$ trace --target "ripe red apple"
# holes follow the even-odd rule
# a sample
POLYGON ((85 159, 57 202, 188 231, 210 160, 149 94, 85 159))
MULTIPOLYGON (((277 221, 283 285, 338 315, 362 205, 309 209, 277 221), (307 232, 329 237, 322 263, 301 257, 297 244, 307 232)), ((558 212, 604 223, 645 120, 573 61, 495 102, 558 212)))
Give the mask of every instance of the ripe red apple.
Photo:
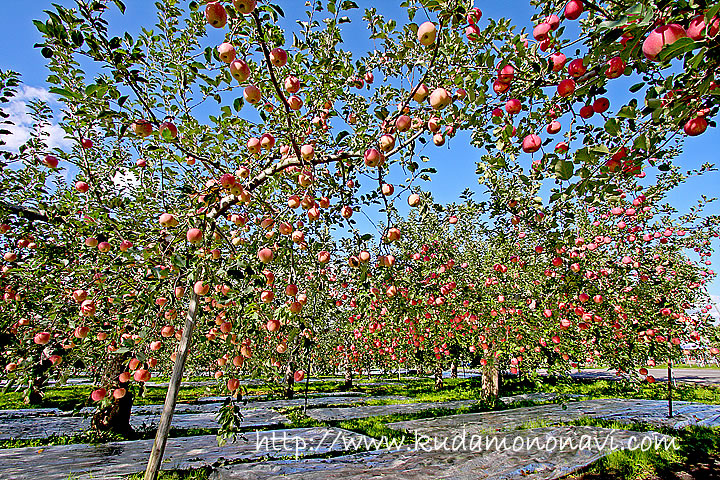
POLYGON ((300 149, 302 158, 306 161, 312 160, 314 156, 315 151, 313 145, 308 144, 304 144, 300 149))
POLYGON ((151 377, 151 375, 149 371, 141 368, 141 369, 136 370, 133 375, 134 380, 138 382, 142 382, 143 383, 149 381, 151 377))
POLYGON ((548 23, 553 31, 557 29, 559 27, 560 21, 559 17, 557 15, 553 14, 546 18, 545 22, 548 23))
POLYGON ((584 8, 582 0, 571 0, 565 5, 564 15, 566 19, 571 20, 576 20, 582 13, 584 8))
POLYGON ((230 64, 234 60, 236 56, 236 52, 234 47, 231 43, 225 42, 218 46, 218 50, 219 58, 225 63, 230 64))
POLYGON ((532 153, 536 152, 541 148, 542 142, 539 136, 535 134, 530 134, 524 138, 522 144, 522 148, 525 153, 532 153))
POLYGON ((575 92, 576 84, 574 80, 570 78, 571 79, 565 79, 560 82, 557 88, 558 95, 562 97, 566 97, 571 95, 575 92))
POLYGON ((392 150, 395 146, 395 137, 389 134, 385 134, 381 136, 379 143, 381 151, 388 152, 392 150))
POLYGON ((413 95, 413 99, 418 103, 422 103, 428 96, 430 92, 428 88, 425 84, 421 84, 417 89, 413 95))
POLYGON ((328 263, 330 259, 330 255, 329 252, 325 251, 320 251, 317 256, 318 262, 323 264, 328 263))
POLYGON ((104 388, 94 390, 91 394, 91 399, 96 402, 102 401, 105 397, 107 392, 104 388))
POLYGON ((465 34, 469 41, 478 41, 480 38, 481 29, 478 26, 474 24, 469 24, 465 29, 465 34))
POLYGON ((509 114, 513 115, 518 113, 521 111, 522 107, 520 100, 516 99, 512 99, 507 101, 505 105, 505 109, 509 114))
POLYGON ((227 12, 224 7, 224 6, 217 2, 211 2, 206 6, 205 15, 207 22, 212 26, 216 28, 223 28, 227 23, 227 12))
POLYGON ((468 23, 471 24, 475 24, 479 21, 482 16, 482 11, 478 8, 474 7, 469 10, 466 17, 468 23))
POLYGON ((662 25, 654 29, 645 39, 642 46, 642 51, 646 58, 652 61, 656 61, 658 55, 664 47, 671 45, 679 39, 687 36, 685 29, 681 26, 677 24, 669 24, 667 25, 662 25))
POLYGON ((505 83, 498 80, 496 80, 493 85, 493 91, 497 94, 499 95, 506 92, 510 88, 510 84, 509 83, 505 83))
POLYGON ((260 90, 255 85, 246 86, 243 92, 243 95, 246 101, 251 104, 255 104, 259 103, 262 97, 260 90))
POLYGON ((239 387, 239 380, 235 378, 229 378, 227 382, 227 387, 230 392, 237 390, 239 387))
POLYGON ((396 130, 399 132, 403 132, 408 131, 410 127, 412 122, 410 117, 406 115, 401 115, 396 121, 396 130))
POLYGON ((113 391, 113 398, 118 399, 119 399, 123 398, 126 394, 127 392, 125 388, 118 388, 113 391))
POLYGON ((93 147, 93 141, 90 139, 86 138, 82 138, 81 140, 81 144, 82 148, 87 149, 89 149, 93 147))
POLYGON ((270 248, 264 247, 265 248, 261 248, 258 252, 258 257, 262 263, 269 263, 273 258, 273 252, 270 248))
POLYGON ((41 332, 34 335, 33 342, 39 345, 45 345, 50 342, 51 334, 48 332, 41 332))
POLYGON ((58 164, 59 163, 57 158, 56 157, 51 155, 46 155, 43 161, 43 162, 47 167, 52 168, 57 168, 58 164))
POLYGON ((305 377, 305 373, 303 370, 299 370, 294 373, 294 378, 295 382, 299 382, 298 383, 303 381, 305 377))
POLYGON ((99 242, 98 241, 96 238, 93 237, 89 237, 85 239, 85 245, 93 248, 97 246, 99 242))
POLYGON ((274 48, 270 53, 270 59, 272 64, 277 67, 282 67, 286 65, 287 61, 287 53, 284 49, 280 48, 274 48))
POLYGON ((199 296, 206 296, 209 291, 210 286, 201 281, 198 281, 194 284, 193 289, 194 293, 199 296))
POLYGON ((262 148, 266 150, 270 150, 274 147, 275 143, 275 139, 274 136, 268 133, 266 133, 261 136, 260 140, 260 144, 262 148))
POLYGON ((162 226, 169 227, 174 227, 178 225, 178 221, 177 220, 172 214, 164 213, 162 214, 161 214, 159 218, 159 222, 162 226))
POLYGON ((421 199, 419 194, 413 193, 408 198, 408 202, 409 206, 414 207, 415 207, 419 204, 421 199))
POLYGON ((168 140, 177 138, 178 132, 177 127, 172 122, 166 121, 161 124, 159 128, 159 132, 162 138, 168 140))
POLYGON ((685 123, 684 127, 684 131, 687 135, 692 136, 696 136, 700 135, 705 132, 708 126, 707 120, 703 116, 699 116, 692 119, 685 123))
POLYGON ((192 228, 187 231, 186 237, 188 242, 192 244, 198 244, 202 242, 203 238, 203 233, 200 229, 196 228, 192 228))
POLYGON ((111 249, 112 248, 110 243, 108 242, 101 242, 98 244, 98 248, 100 252, 106 253, 110 251, 111 249))
POLYGON ((555 73, 563 69, 567 60, 565 55, 561 52, 558 52, 551 54, 550 59, 553 65, 552 69, 555 73))
POLYGON ((387 238, 389 242, 393 242, 398 240, 401 238, 401 234, 400 230, 396 227, 392 227, 388 230, 387 237, 387 238))
POLYGON ((437 110, 441 110, 448 106, 451 102, 452 98, 448 92, 445 88, 440 87, 434 90, 430 96, 430 103, 433 108, 437 110))
POLYGON ((497 81, 504 84, 508 84, 511 83, 514 77, 514 67, 511 65, 506 65, 498 71, 498 76, 497 81))
POLYGON ((616 56, 609 60, 607 63, 608 68, 606 69, 605 74, 608 78, 612 79, 617 78, 624 74, 626 66, 625 62, 621 58, 616 56))
POLYGON ((572 60, 568 66, 568 73, 571 77, 575 78, 579 78, 587 72, 587 68, 585 67, 583 59, 577 58, 579 59, 572 60))
POLYGON ((377 150, 373 148, 371 148, 365 151, 364 157, 364 161, 367 166, 372 167, 376 167, 381 164, 383 159, 383 155, 377 150))
POLYGON ((427 46, 431 45, 435 42, 437 31, 436 27, 433 23, 428 21, 423 23, 418 29, 417 36, 419 41, 422 45, 427 46))
POLYGON ((591 118, 594 114, 594 110, 592 106, 590 105, 586 105, 580 108, 579 114, 582 118, 587 119, 591 118))
POLYGON ((233 5, 235 9, 238 13, 247 15, 253 12, 256 7, 257 1, 255 0, 233 0, 233 5))
POLYGON ((609 107, 610 103, 608 99, 603 97, 604 98, 597 98, 593 104, 593 109, 595 113, 603 113, 609 109, 609 107))
POLYGON ((543 22, 536 26, 533 30, 533 36, 536 41, 541 42, 548 39, 548 35, 551 30, 550 23, 543 22))
POLYGON ((89 185, 86 182, 82 181, 77 181, 75 184, 75 188, 78 192, 82 193, 86 193, 89 189, 89 185))
POLYGON ((394 192, 394 186, 386 183, 382 185, 381 190, 383 195, 388 196, 392 195, 394 192))
POLYGON ((285 79, 284 86, 287 92, 292 94, 296 93, 300 90, 301 86, 300 80, 294 76, 289 76, 285 79))
POLYGON ((709 28, 707 28, 704 15, 698 15, 690 21, 687 31, 687 36, 694 40, 699 41, 704 39, 706 35, 709 37, 715 37, 720 29, 720 18, 716 17, 713 17, 709 28))
POLYGON ((251 73, 250 69, 248 65, 243 59, 237 59, 230 62, 230 72, 233 77, 240 83, 244 82, 250 77, 251 73))
POLYGON ((552 121, 547 127, 547 132, 550 134, 554 134, 558 133, 561 129, 561 125, 560 122, 556 121, 552 121))
POLYGON ((141 120, 137 120, 131 124, 131 128, 136 135, 142 138, 149 136, 152 133, 153 129, 151 122, 143 119, 139 119, 141 120))

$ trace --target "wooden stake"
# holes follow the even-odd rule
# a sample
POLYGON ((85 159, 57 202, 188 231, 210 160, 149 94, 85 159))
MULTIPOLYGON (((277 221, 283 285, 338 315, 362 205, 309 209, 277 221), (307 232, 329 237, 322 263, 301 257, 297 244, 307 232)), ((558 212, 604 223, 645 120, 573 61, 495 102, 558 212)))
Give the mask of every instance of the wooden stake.
POLYGON ((198 301, 198 296, 193 292, 191 297, 184 327, 174 365, 158 429, 143 480, 156 480, 161 464, 168 437, 186 362, 196 321, 198 301))

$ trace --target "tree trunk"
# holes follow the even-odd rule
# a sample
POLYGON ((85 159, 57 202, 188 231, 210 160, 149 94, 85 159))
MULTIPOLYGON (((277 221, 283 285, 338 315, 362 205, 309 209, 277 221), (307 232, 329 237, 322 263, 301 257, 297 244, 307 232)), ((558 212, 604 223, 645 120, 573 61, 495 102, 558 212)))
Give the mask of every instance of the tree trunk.
MULTIPOLYGON (((126 391, 126 395, 119 399, 113 398, 113 402, 108 406, 97 411, 93 416, 91 423, 93 429, 99 431, 116 433, 129 438, 134 432, 130 423, 130 417, 134 399, 134 395, 129 389, 129 383, 119 383, 118 381, 116 388, 124 388, 126 391)), ((127 357, 123 355, 115 357, 102 382, 105 385, 115 385, 119 376, 125 369, 127 357)))
POLYGON ((48 378, 47 372, 53 364, 46 357, 32 367, 32 375, 33 379, 31 381, 29 394, 25 397, 24 402, 25 404, 34 405, 41 405, 43 398, 43 391, 48 378))
POLYGON ((352 366, 348 359, 346 362, 345 368, 344 381, 344 385, 343 390, 348 391, 353 388, 353 375, 352 366))
POLYGON ((497 401, 500 391, 500 377, 499 372, 496 366, 490 364, 483 367, 482 372, 482 393, 483 399, 489 400, 494 403, 497 401))
POLYGON ((294 365, 291 360, 287 365, 284 380, 285 387, 284 392, 284 397, 287 399, 294 399, 294 365))
POLYGON ((435 385, 435 389, 438 390, 442 389, 444 385, 443 377, 442 376, 442 371, 443 373, 442 367, 438 366, 434 371, 435 385))
POLYGON ((458 366, 456 361, 453 361, 451 364, 451 378, 458 378, 458 366))

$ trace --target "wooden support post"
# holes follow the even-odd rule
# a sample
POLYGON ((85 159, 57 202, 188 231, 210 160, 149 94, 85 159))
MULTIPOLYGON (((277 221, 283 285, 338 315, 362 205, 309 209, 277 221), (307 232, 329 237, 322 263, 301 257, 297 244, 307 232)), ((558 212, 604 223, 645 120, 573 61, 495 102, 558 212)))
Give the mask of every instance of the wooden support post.
POLYGON ((186 362, 190 347, 196 320, 198 303, 198 296, 194 292, 191 297, 184 327, 174 365, 160 421, 143 480, 156 480, 160 468, 168 437, 186 362))

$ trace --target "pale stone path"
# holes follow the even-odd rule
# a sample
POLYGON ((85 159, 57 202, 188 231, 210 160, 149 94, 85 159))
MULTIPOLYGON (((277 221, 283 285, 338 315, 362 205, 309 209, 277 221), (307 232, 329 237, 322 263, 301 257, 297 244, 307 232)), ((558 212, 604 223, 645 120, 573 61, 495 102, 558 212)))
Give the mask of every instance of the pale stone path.
POLYGON ((640 433, 588 427, 562 427, 525 430, 518 432, 505 432, 482 438, 469 439, 446 443, 447 448, 435 448, 434 444, 415 443, 412 437, 406 446, 323 459, 307 459, 299 461, 273 461, 222 467, 212 474, 212 480, 266 480, 282 478, 288 480, 325 480, 329 479, 360 480, 378 479, 391 480, 416 480, 439 479, 466 480, 491 479, 522 480, 547 480, 559 478, 590 464, 614 450, 628 447, 633 440, 639 445, 643 438, 654 440, 664 437, 654 432, 640 433), (584 435, 599 441, 582 443, 584 435), (564 441, 562 450, 554 440, 564 441))
POLYGON ((455 410, 475 404, 478 400, 458 400, 460 401, 438 402, 427 402, 407 403, 380 405, 367 405, 351 407, 339 407, 315 408, 307 410, 306 414, 313 419, 320 421, 333 421, 353 419, 396 414, 404 414, 415 413, 432 409, 443 408, 455 410))
POLYGON ((687 402, 674 402, 674 417, 667 418, 667 402, 655 400, 613 399, 597 399, 562 404, 554 404, 497 411, 473 413, 391 423, 387 426, 396 430, 415 431, 427 435, 442 434, 452 429, 465 428, 472 434, 518 428, 531 421, 547 424, 557 424, 578 419, 584 416, 627 423, 641 422, 678 429, 691 425, 699 425, 709 427, 720 426, 720 405, 711 405, 687 402))
MULTIPOLYGON (((90 417, 81 417, 61 416, 57 417, 44 417, 0 419, 0 440, 9 440, 15 438, 27 439, 44 438, 55 435, 70 435, 82 433, 90 428, 90 417)), ((242 409, 243 419, 241 426, 251 428, 271 427, 288 423, 289 419, 283 415, 270 409, 242 409)), ((215 418, 216 412, 209 413, 181 414, 173 416, 172 427, 179 429, 202 428, 219 428, 215 418)), ((132 415, 130 421, 133 428, 153 428, 159 421, 160 413, 153 415, 132 415)))
MULTIPOLYGON (((90 428, 90 415, 95 409, 86 408, 79 412, 85 416, 71 416, 69 412, 64 412, 57 409, 25 409, 0 411, 0 441, 16 438, 44 438, 54 435, 71 435, 80 433, 90 428)), ((297 398, 292 400, 251 401, 242 407, 243 419, 242 426, 250 428, 270 427, 289 423, 289 418, 272 410, 281 407, 296 407, 305 405, 305 398, 297 398)), ((223 403, 177 404, 172 426, 178 429, 203 428, 218 428, 215 417, 223 403)), ((407 397, 365 397, 345 395, 335 395, 308 398, 308 407, 316 407, 332 405, 352 405, 365 402, 372 399, 379 399, 399 401, 407 401, 407 397)), ((163 405, 142 405, 133 407, 130 423, 134 428, 152 428, 158 424, 163 405)))
MULTIPOLYGON (((81 480, 90 479, 115 480, 123 476, 144 471, 154 440, 118 442, 100 445, 74 445, 39 448, 35 447, 0 450, 0 479, 25 480, 66 480, 70 478, 81 480)), ((212 435, 169 439, 162 466, 164 470, 182 470, 214 465, 222 461, 233 462, 266 458, 279 458, 291 456, 318 455, 343 451, 345 442, 360 442, 368 437, 340 429, 302 428, 282 431, 253 432, 245 434, 246 440, 239 439, 222 447, 218 446, 216 437, 212 435), (333 442, 337 437, 344 440, 333 442)))

